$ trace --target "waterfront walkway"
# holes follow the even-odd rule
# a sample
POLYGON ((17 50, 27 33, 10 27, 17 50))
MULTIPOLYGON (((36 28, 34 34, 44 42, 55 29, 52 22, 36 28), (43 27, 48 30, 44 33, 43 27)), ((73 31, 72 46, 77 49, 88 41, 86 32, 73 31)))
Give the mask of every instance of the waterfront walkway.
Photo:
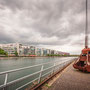
POLYGON ((72 67, 72 64, 66 68, 61 74, 59 78, 54 82, 48 90, 90 90, 90 73, 86 73, 76 70, 72 67))

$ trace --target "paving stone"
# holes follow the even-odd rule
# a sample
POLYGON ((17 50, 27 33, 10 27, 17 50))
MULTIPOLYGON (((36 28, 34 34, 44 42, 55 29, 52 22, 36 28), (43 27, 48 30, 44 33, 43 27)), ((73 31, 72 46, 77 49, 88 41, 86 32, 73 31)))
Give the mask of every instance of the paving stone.
POLYGON ((78 70, 75 70, 72 65, 72 64, 66 68, 62 73, 60 77, 60 78, 57 79, 48 90, 90 90, 90 73, 85 73, 78 70))

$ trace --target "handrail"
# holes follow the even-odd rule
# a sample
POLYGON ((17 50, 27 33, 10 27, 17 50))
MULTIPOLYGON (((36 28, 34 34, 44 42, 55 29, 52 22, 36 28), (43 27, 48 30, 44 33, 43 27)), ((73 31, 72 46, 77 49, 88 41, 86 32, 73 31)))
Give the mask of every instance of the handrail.
MULTIPOLYGON (((53 68, 53 70, 51 70, 51 71, 55 70, 55 68, 54 67, 59 66, 60 64, 66 63, 66 62, 71 62, 74 59, 66 60, 66 59, 64 59, 65 61, 62 61, 56 65, 54 64, 60 60, 55 61, 51 61, 47 63, 42 63, 43 64, 33 65, 33 66, 28 66, 29 67, 19 68, 19 69, 9 70, 9 71, 1 72, 0 75, 2 75, 5 74, 6 76, 5 76, 5 80, 3 85, 0 85, 0 88, 4 88, 6 87, 9 86, 15 83, 24 80, 34 75, 36 75, 36 74, 40 74, 40 76, 38 77, 38 84, 40 82, 40 80, 43 75, 42 75, 42 72, 46 71, 45 71, 50 69, 53 68), (43 66, 43 65, 46 65, 46 64, 53 63, 54 65, 50 67, 44 69, 41 67, 42 69, 39 71, 33 73, 22 77, 15 80, 14 80, 7 83, 7 78, 8 78, 8 75, 9 73, 16 72, 16 71, 21 71, 22 70, 28 69, 33 67, 37 67, 37 66, 43 66)), ((35 80, 30 81, 29 83, 26 83, 29 84, 31 82, 35 80)), ((21 86, 21 87, 25 86, 26 84, 21 86)), ((18 90, 20 87, 17 89, 18 90)), ((44 73, 47 74, 47 73, 44 73)), ((49 71, 50 72, 50 71, 49 71)), ((35 79, 36 80, 36 79, 35 79)))
MULTIPOLYGON (((42 71, 43 72, 51 68, 55 67, 57 66, 52 66, 48 68, 47 68, 42 71)), ((42 77, 50 73, 52 70, 47 73, 41 76, 42 77)), ((24 85, 20 87, 17 89, 16 90, 22 89, 21 88, 21 87, 24 88, 22 87, 26 85, 24 85)), ((65 62, 63 62, 59 64, 57 65, 59 65, 63 63, 65 62)), ((41 72, 41 71, 40 70, 40 72, 41 72)), ((38 72, 37 71, 37 73, 38 73, 38 72)), ((36 79, 35 78, 35 80, 36 80, 36 79)))
MULTIPOLYGON (((36 65, 26 67, 17 69, 7 71, 1 72, 0 71, 0 75, 2 75, 8 73, 14 72, 27 69, 34 67, 35 67, 47 64, 52 63, 54 63, 58 61, 59 60, 55 61, 51 61, 47 63, 44 63, 36 65)), ((64 60, 65 60, 65 59, 64 58, 64 60)))

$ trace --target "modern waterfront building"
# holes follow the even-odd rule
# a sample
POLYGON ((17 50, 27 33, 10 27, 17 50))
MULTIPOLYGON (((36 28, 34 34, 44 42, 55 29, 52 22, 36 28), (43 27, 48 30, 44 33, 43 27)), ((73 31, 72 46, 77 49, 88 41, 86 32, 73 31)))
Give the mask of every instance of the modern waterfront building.
POLYGON ((30 46, 29 55, 36 55, 36 47, 34 46, 30 46))
POLYGON ((26 45, 28 46, 22 46, 20 49, 21 52, 20 53, 21 56, 27 56, 36 55, 36 47, 34 46, 30 46, 26 45))
POLYGON ((54 50, 54 54, 57 55, 59 55, 59 51, 54 50))
POLYGON ((43 56, 47 56, 47 49, 43 48, 42 50, 43 52, 43 56))
POLYGON ((40 48, 36 48, 36 55, 39 56, 43 56, 42 49, 40 48))
POLYGON ((7 52, 9 56, 10 54, 11 56, 16 54, 14 53, 17 52, 19 56, 21 45, 22 47, 22 44, 16 43, 12 43, 8 44, 0 44, 0 48, 7 52))
POLYGON ((47 49, 47 54, 51 54, 51 50, 49 49, 47 49))
POLYGON ((9 44, 0 44, 0 48, 1 48, 7 52, 9 56, 15 56, 15 52, 17 52, 19 56, 35 56, 33 55, 37 56, 41 56, 54 55, 71 55, 69 53, 65 52, 58 51, 49 49, 42 48, 34 47, 36 46, 23 45, 19 43, 11 43, 9 44))
POLYGON ((23 45, 22 46, 19 51, 20 51, 20 54, 18 55, 23 56, 27 56, 29 52, 29 48, 31 47, 23 45))
POLYGON ((53 56, 55 51, 53 49, 52 51, 51 49, 51 53, 53 56))
POLYGON ((70 53, 64 52, 60 52, 59 50, 59 55, 70 55, 70 53))

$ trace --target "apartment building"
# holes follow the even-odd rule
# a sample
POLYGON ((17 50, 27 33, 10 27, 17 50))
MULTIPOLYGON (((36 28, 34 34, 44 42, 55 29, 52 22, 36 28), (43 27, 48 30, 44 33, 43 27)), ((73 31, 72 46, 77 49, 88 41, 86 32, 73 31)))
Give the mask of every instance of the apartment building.
POLYGON ((9 44, 0 44, 0 48, 7 52, 9 56, 10 55, 15 55, 15 52, 17 52, 19 56, 21 45, 22 47, 22 44, 16 43, 11 43, 9 44))
POLYGON ((58 55, 58 54, 61 55, 71 55, 69 53, 63 52, 58 51, 44 48, 38 48, 34 46, 24 45, 23 45, 19 43, 11 43, 9 44, 0 44, 0 48, 1 48, 7 52, 9 56, 15 56, 15 52, 17 52, 19 56, 35 56, 33 55, 38 56, 47 56, 49 54, 55 55, 53 54, 58 55))

